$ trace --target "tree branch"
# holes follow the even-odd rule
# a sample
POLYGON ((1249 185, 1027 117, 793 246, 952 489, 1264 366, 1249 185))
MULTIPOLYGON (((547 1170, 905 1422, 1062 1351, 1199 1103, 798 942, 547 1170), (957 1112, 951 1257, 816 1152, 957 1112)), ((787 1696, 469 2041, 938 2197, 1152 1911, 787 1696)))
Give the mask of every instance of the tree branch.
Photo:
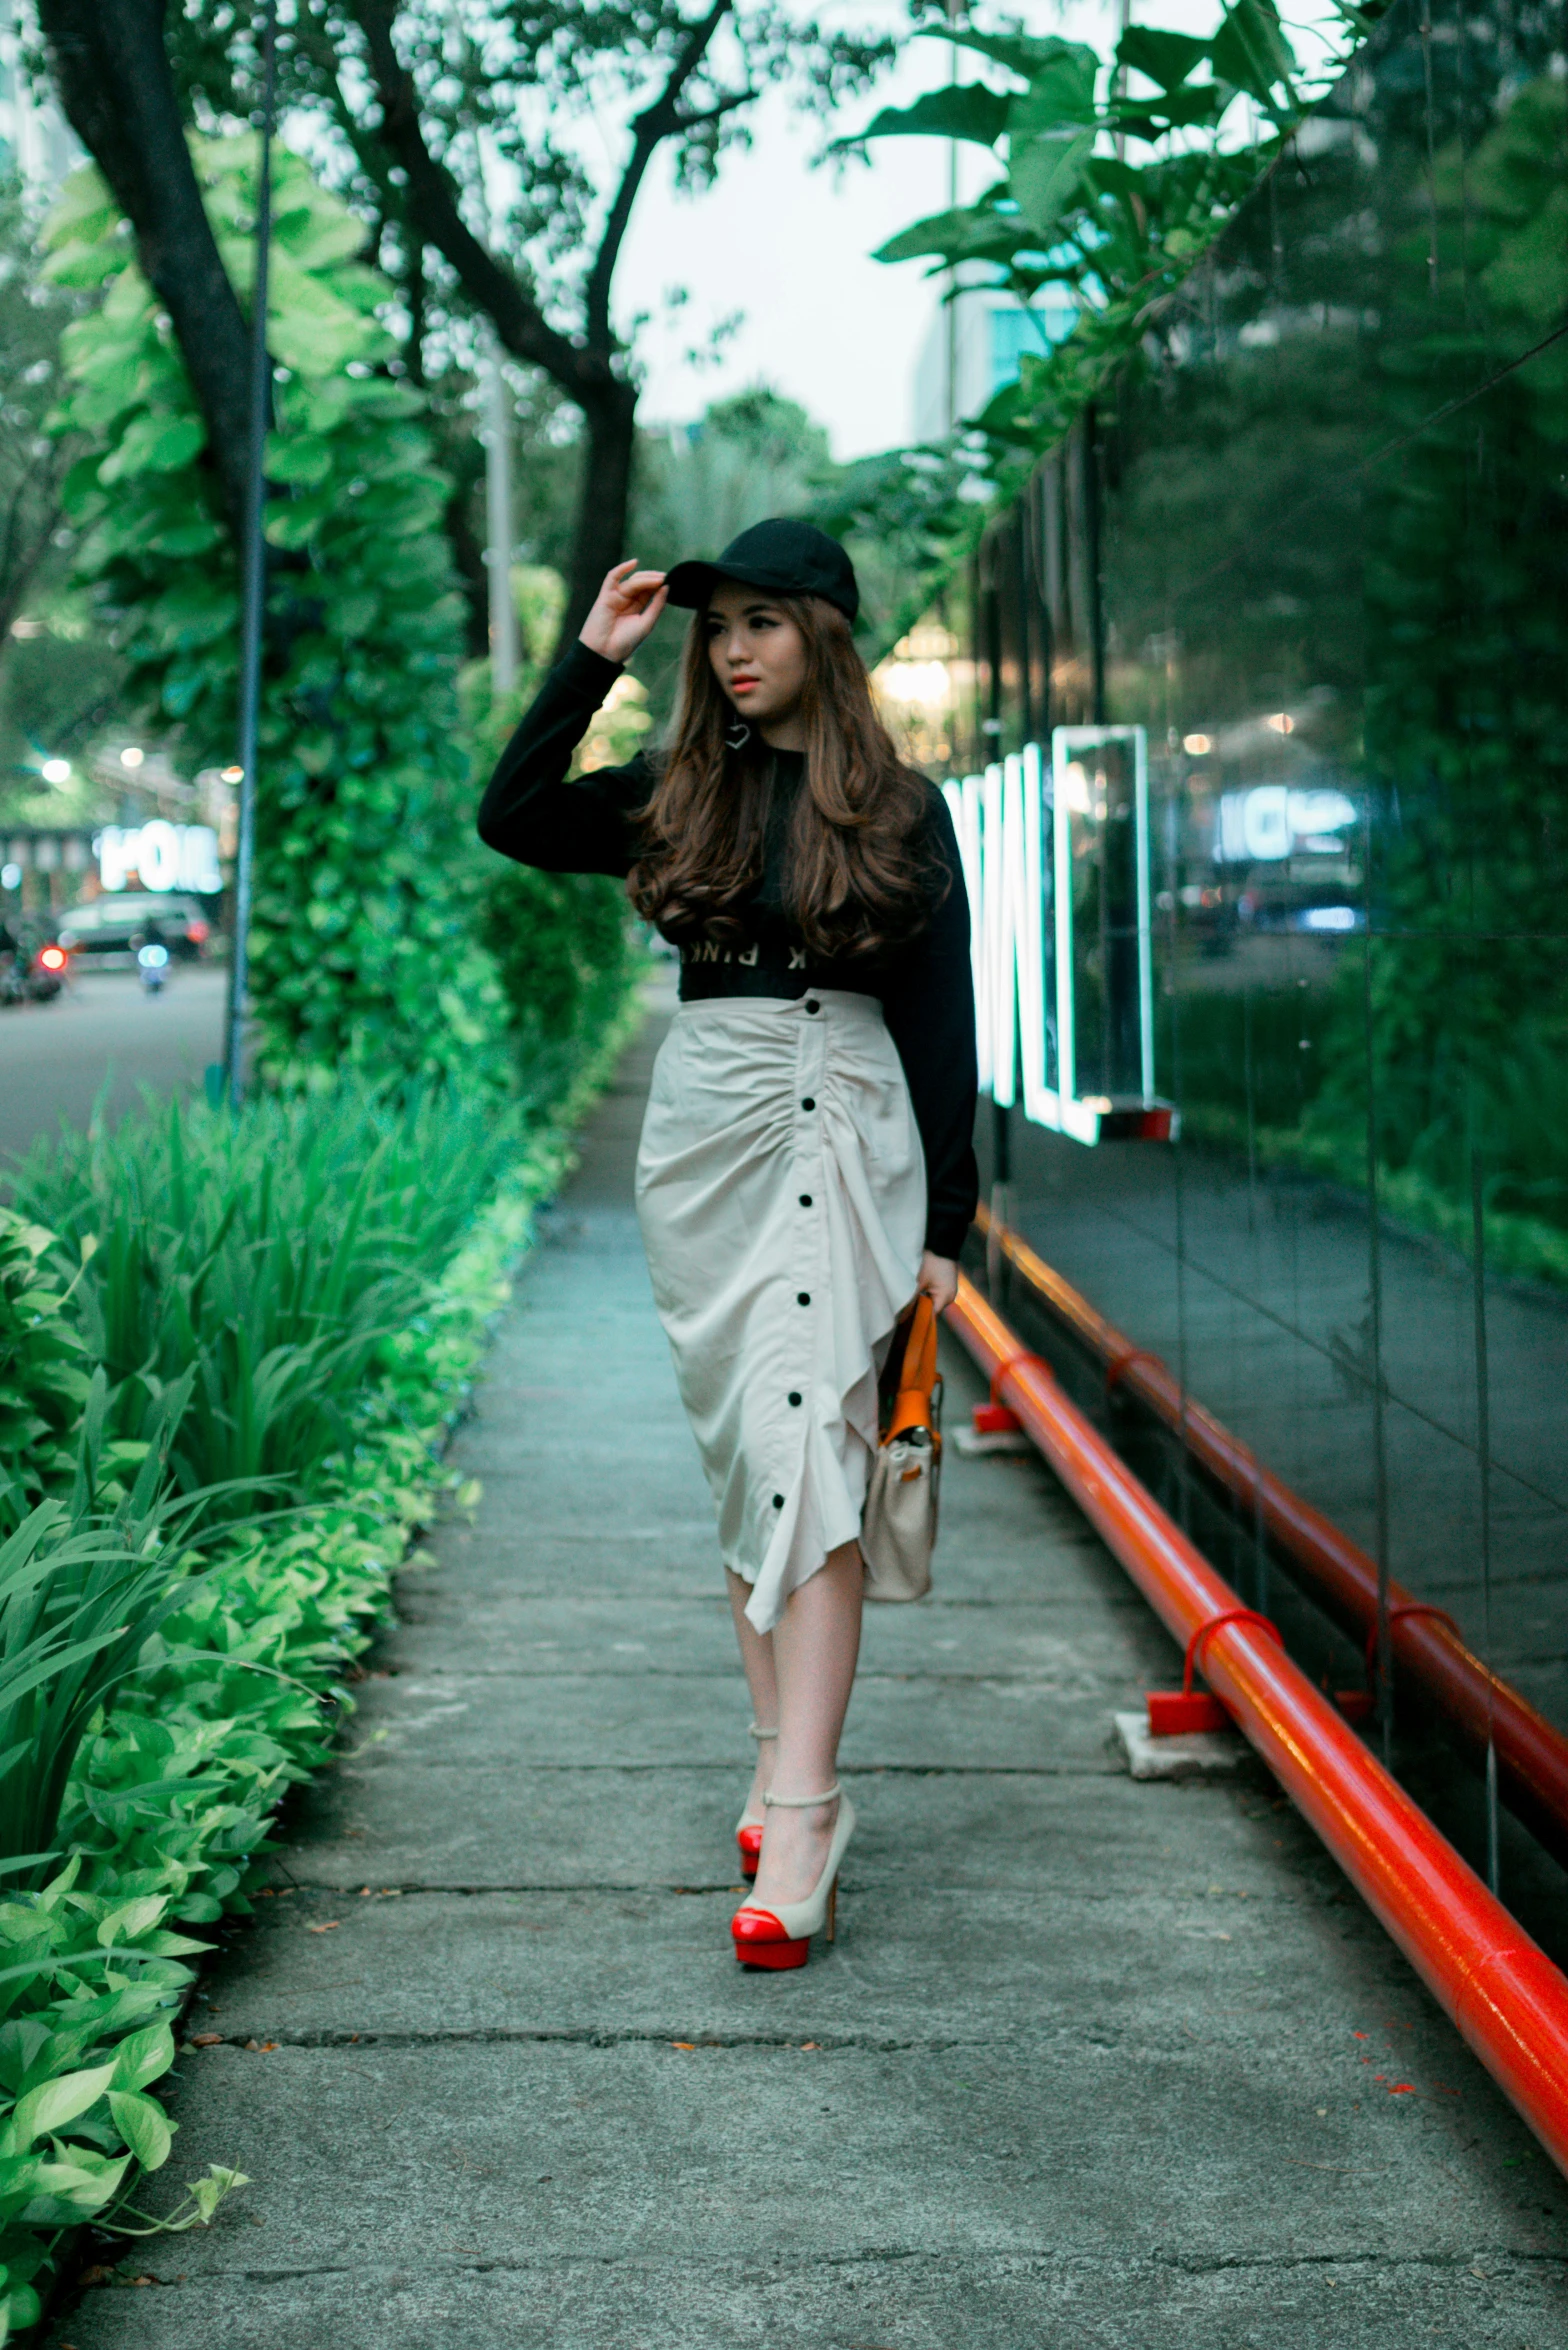
POLYGON ((715 0, 706 17, 691 27, 657 100, 633 120, 633 150, 611 206, 585 287, 585 321, 589 350, 609 354, 615 348, 610 319, 612 280, 637 195, 656 148, 668 137, 712 119, 749 100, 750 91, 695 116, 682 116, 679 107, 680 94, 701 64, 714 35, 731 6, 731 0, 715 0))
POLYGON ((393 37, 397 0, 350 0, 351 11, 365 41, 371 75, 382 112, 380 140, 406 175, 407 216, 412 234, 440 250, 475 306, 489 318, 505 348, 519 361, 540 367, 579 404, 590 404, 618 380, 611 373, 608 353, 585 349, 552 326, 515 276, 494 258, 463 220, 457 184, 443 163, 432 154, 425 138, 412 74, 400 63, 393 37))
POLYGON ((186 140, 164 42, 164 0, 39 0, 38 14, 64 111, 134 229, 141 268, 170 317, 207 431, 209 453, 231 529, 237 532, 244 506, 248 456, 249 330, 207 218, 186 140))

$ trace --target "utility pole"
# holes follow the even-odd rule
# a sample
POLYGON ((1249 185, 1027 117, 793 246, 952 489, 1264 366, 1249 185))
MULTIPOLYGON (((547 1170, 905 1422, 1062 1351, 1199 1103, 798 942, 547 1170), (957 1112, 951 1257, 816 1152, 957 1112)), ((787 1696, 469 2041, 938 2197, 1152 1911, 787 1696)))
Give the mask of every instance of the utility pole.
MULTIPOLYGON (((954 434, 958 417, 958 276, 956 265, 948 272, 946 332, 946 428, 949 439, 954 434)), ((959 175, 958 140, 949 140, 947 202, 949 214, 957 210, 959 175)), ((960 19, 961 0, 946 0, 946 14, 950 29, 955 29, 960 19)), ((958 80, 958 50, 954 46, 950 52, 950 87, 956 87, 958 80)))
POLYGON ((510 695, 516 685, 519 652, 517 622, 510 581, 513 517, 510 402, 493 332, 486 327, 480 365, 482 405, 486 441, 487 553, 489 624, 492 700, 500 702, 510 695))
POLYGON ((225 1090, 231 1109, 238 1110, 244 1094, 244 1039, 248 986, 248 938, 253 890, 260 689, 266 585, 264 526, 266 437, 271 418, 271 371, 267 345, 268 270, 271 228, 271 158, 276 96, 276 0, 263 0, 262 27, 263 92, 252 292, 249 469, 241 534, 242 601, 238 760, 240 766, 238 832, 226 1030, 225 1090))
MULTIPOLYGON (((487 574, 492 703, 504 700, 515 688, 519 654, 517 622, 510 581, 513 532, 512 447, 510 403, 496 335, 487 321, 479 325, 479 374, 483 439, 486 451, 487 574)), ((490 232, 485 150, 478 126, 472 132, 481 233, 488 239, 490 232)))

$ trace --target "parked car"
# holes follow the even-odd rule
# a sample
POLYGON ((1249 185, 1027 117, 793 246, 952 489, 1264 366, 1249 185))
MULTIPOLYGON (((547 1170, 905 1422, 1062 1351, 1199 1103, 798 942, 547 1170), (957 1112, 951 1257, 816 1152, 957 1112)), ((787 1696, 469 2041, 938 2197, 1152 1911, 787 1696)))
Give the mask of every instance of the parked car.
POLYGON ((200 901, 192 896, 138 891, 108 894, 70 909, 59 918, 57 941, 80 967, 95 969, 137 969, 140 950, 152 935, 167 948, 171 961, 186 962, 202 959, 211 935, 211 923, 200 901))

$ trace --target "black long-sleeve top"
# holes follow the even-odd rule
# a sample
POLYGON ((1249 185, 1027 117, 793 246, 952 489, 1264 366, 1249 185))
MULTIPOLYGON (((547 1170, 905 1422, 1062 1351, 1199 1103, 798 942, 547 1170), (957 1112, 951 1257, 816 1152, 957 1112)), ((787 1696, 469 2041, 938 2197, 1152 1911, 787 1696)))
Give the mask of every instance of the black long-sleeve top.
MULTIPOLYGON (((703 941, 681 945, 681 1000, 744 995, 797 999, 813 988, 837 988, 878 997, 906 1075, 926 1163, 928 1194, 926 1247, 942 1257, 957 1258, 974 1213, 978 1190, 973 1134, 977 1084, 968 902, 951 818, 940 792, 928 786, 929 863, 944 893, 914 940, 879 957, 822 958, 809 954, 785 917, 784 862, 788 823, 768 822, 761 878, 739 914, 744 933, 732 946, 703 941)), ((572 755, 621 668, 578 642, 549 677, 506 748, 485 793, 478 816, 479 835, 488 846, 519 862, 550 872, 592 872, 625 878, 638 853, 636 822, 658 779, 645 755, 566 780, 572 755)), ((802 782, 803 756, 777 752, 774 762, 775 809, 788 807, 802 782)))

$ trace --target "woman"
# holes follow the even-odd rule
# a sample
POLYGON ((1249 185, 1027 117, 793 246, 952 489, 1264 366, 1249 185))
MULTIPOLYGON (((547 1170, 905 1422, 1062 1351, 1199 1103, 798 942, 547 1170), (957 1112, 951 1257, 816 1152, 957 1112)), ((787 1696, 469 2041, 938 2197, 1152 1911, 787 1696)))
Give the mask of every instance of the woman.
POLYGON ((854 1812, 836 1784, 837 1749, 857 1661, 864 1573, 856 1538, 877 1436, 877 1379, 898 1316, 921 1290, 945 1308, 976 1199, 974 1024, 967 910, 955 837, 941 794, 900 762, 875 713, 852 631, 859 591, 843 548, 807 524, 774 520, 745 531, 714 563, 683 563, 667 576, 623 562, 610 572, 573 650, 547 681, 495 770, 478 818, 486 844, 536 868, 626 876, 633 905, 680 949, 682 1003, 657 1060, 639 1153, 636 1198, 658 1306, 711 1488, 758 1743, 756 1775, 736 1836, 757 1880, 732 1929, 741 1963, 775 1968, 805 1963, 811 1935, 826 1926, 854 1812), (678 713, 666 752, 566 780, 570 760, 595 711, 668 602, 692 609, 678 713))

